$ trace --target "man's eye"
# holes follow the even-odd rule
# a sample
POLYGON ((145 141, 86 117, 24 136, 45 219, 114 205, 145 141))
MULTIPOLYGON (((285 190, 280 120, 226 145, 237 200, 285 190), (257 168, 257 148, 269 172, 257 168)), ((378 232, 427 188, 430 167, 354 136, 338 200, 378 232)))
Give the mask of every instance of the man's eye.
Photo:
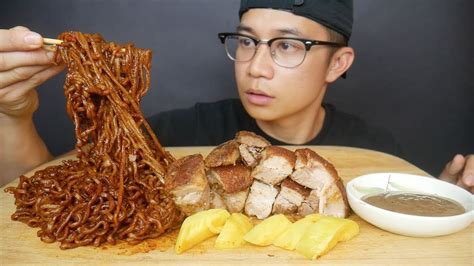
POLYGON ((240 41, 239 40, 241 46, 248 47, 253 45, 253 44, 252 40, 251 40, 247 38, 241 38, 240 41))
POLYGON ((283 41, 279 43, 278 48, 279 50, 287 52, 291 52, 296 50, 299 48, 293 43, 295 42, 283 41))
POLYGON ((280 48, 283 50, 287 50, 293 48, 294 48, 292 44, 287 42, 283 42, 280 44, 280 48))
POLYGON ((279 52, 292 53, 297 52, 304 48, 303 45, 295 41, 294 41, 283 40, 277 43, 276 42, 277 48, 277 50, 281 51, 279 52))

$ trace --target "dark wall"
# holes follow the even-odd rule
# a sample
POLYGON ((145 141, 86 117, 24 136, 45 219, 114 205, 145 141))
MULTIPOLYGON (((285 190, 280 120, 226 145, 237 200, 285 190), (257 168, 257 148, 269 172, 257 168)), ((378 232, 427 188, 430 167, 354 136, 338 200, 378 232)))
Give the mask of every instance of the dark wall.
MULTIPOLYGON (((351 45, 356 49, 356 60, 347 80, 339 80, 330 89, 326 99, 341 109, 382 125, 392 131, 403 147, 406 159, 433 174, 438 174, 444 165, 456 152, 463 153, 474 152, 474 84, 471 77, 474 72, 473 62, 474 22, 470 14, 474 9, 474 2, 470 0, 401 0, 395 1, 355 0, 355 23, 351 45)), ((143 101, 142 107, 146 115, 165 110, 189 106, 197 102, 211 101, 236 96, 232 63, 228 61, 216 35, 218 31, 232 31, 238 23, 237 12, 239 0, 159 0, 137 1, 130 0, 108 1, 78 0, 74 1, 50 0, 25 1, 5 1, 1 7, 0 28, 23 25, 48 37, 56 37, 61 31, 72 30, 92 33, 99 32, 108 40, 119 42, 133 41, 138 47, 149 48, 154 50, 152 88, 143 101)), ((54 154, 59 154, 72 149, 74 144, 73 127, 66 115, 62 85, 65 75, 60 75, 39 88, 41 105, 34 118, 40 133, 54 154)))

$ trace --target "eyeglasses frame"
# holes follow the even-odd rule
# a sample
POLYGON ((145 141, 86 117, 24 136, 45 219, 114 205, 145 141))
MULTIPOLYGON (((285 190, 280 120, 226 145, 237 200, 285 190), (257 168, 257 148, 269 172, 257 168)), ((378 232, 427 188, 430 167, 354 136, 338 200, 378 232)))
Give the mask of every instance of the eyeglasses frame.
POLYGON ((251 36, 244 34, 232 32, 221 32, 223 33, 218 33, 218 37, 223 45, 225 45, 225 41, 227 37, 232 36, 240 36, 248 38, 253 41, 256 48, 255 49, 254 53, 250 59, 246 60, 237 60, 230 55, 226 48, 227 55, 232 61, 239 62, 246 62, 251 61, 254 57, 257 51, 257 46, 260 44, 267 44, 270 49, 272 43, 278 40, 291 40, 300 41, 304 44, 305 48, 305 54, 301 62, 295 66, 291 67, 284 66, 280 64, 275 60, 273 56, 274 56, 272 52, 271 53, 273 61, 278 65, 282 67, 289 68, 293 68, 297 67, 303 63, 307 53, 312 47, 312 46, 323 45, 335 47, 344 47, 348 44, 325 41, 306 39, 302 38, 288 37, 278 37, 270 39, 265 41, 263 40, 259 40, 251 36))

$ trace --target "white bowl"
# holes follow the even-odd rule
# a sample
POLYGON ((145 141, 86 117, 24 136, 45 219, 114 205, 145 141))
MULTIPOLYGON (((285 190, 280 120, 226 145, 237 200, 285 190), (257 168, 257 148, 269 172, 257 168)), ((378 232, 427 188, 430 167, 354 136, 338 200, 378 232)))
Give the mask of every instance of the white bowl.
POLYGON ((347 183, 346 187, 349 204, 354 212, 359 216, 368 222, 380 228, 390 232, 402 235, 418 237, 430 237, 450 234, 462 230, 471 224, 474 220, 474 196, 469 192, 457 186, 434 178, 408 174, 394 173, 377 173, 360 176, 347 183), (443 217, 436 217, 418 216, 398 213, 379 208, 364 202, 361 198, 369 194, 384 192, 387 186, 389 175, 390 179, 389 191, 402 191, 406 192, 430 194, 455 200, 465 208, 466 212, 459 215, 443 217))

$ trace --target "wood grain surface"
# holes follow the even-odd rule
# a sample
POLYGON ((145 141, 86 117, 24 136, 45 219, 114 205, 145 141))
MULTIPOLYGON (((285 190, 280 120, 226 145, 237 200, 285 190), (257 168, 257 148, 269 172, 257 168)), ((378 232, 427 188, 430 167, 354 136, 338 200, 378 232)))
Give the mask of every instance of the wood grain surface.
MULTIPOLYGON (((22 223, 13 221, 9 218, 15 209, 13 196, 2 191, 0 195, 0 265, 18 264, 57 265, 64 265, 85 263, 90 264, 127 264, 131 265, 144 264, 173 264, 178 265, 189 264, 198 265, 221 264, 246 264, 250 265, 267 264, 301 265, 306 264, 352 264, 395 265, 405 264, 420 265, 434 264, 449 265, 474 265, 474 224, 462 231, 448 236, 428 238, 416 238, 397 235, 379 229, 364 221, 354 214, 349 217, 360 225, 360 234, 351 241, 340 243, 326 255, 316 261, 307 260, 300 254, 273 247, 257 247, 250 244, 235 250, 217 250, 213 248, 215 237, 180 255, 175 255, 173 247, 178 231, 171 232, 157 239, 149 240, 134 246, 122 242, 115 246, 108 245, 97 248, 93 247, 82 247, 69 250, 60 250, 58 243, 48 244, 43 242, 36 236, 37 228, 31 228, 22 223)), ((428 174, 410 163, 399 158, 387 154, 363 149, 327 146, 313 146, 309 147, 333 163, 345 183, 355 177, 365 174, 379 172, 394 172, 424 175, 428 174)), ((207 154, 213 147, 180 147, 167 149, 176 157, 197 153, 207 154)), ((69 153, 41 166, 26 175, 31 175, 35 170, 43 168, 49 165, 60 164, 62 160, 74 158, 74 154, 69 153)), ((6 186, 15 186, 19 180, 15 180, 6 186)), ((292 150, 298 147, 287 147, 292 150)))

